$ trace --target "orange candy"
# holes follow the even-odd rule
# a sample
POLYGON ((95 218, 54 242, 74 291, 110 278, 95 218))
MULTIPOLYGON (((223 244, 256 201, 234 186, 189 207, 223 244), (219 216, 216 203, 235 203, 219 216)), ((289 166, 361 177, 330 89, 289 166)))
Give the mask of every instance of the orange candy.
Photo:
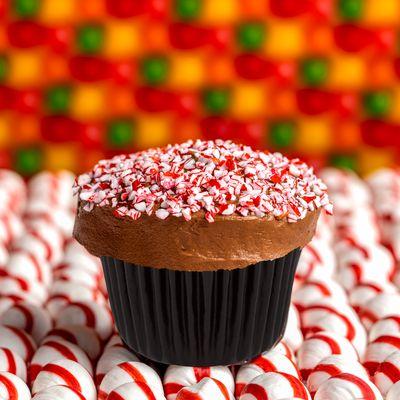
POLYGON ((309 33, 307 37, 307 41, 310 53, 325 54, 330 53, 334 44, 333 41, 332 30, 330 26, 324 25, 317 25, 309 28, 309 33))
POLYGON ((70 76, 69 69, 67 61, 64 56, 59 56, 52 54, 46 58, 46 60, 44 63, 45 74, 48 81, 52 81, 52 82, 68 80, 70 76))
POLYGON ((100 18, 105 16, 106 15, 105 4, 104 0, 85 0, 80 2, 79 3, 79 10, 82 17, 86 19, 89 18, 100 18))
POLYGON ((275 90, 271 90, 269 102, 269 106, 271 110, 271 115, 282 117, 292 116, 296 113, 297 107, 296 98, 295 94, 293 90, 287 89, 279 89, 275 90))
POLYGON ((169 42, 168 31, 166 25, 161 23, 147 23, 143 25, 143 38, 145 38, 146 44, 146 51, 151 52, 159 52, 157 51, 163 52, 169 48, 169 42))
POLYGON ((239 0, 241 14, 244 16, 252 18, 256 18, 265 17, 268 12, 268 8, 267 1, 255 0, 239 0))
POLYGON ((34 143, 40 139, 40 128, 39 119, 34 115, 19 115, 15 120, 15 131, 19 133, 14 137, 15 142, 19 145, 24 145, 34 143))
POLYGON ((201 134, 198 121, 191 119, 177 119, 172 122, 172 127, 174 134, 174 138, 177 143, 180 143, 191 139, 195 140, 201 138, 201 134))
POLYGON ((112 115, 117 115, 132 114, 135 109, 135 102, 133 92, 131 88, 123 87, 113 87, 108 96, 107 97, 107 107, 112 115))
POLYGON ((332 128, 334 131, 335 139, 333 143, 336 149, 340 151, 352 151, 357 150, 358 146, 362 143, 362 140, 359 123, 351 120, 346 120, 344 121, 340 121, 335 124, 333 124, 332 128))
POLYGON ((208 64, 208 78, 211 84, 221 85, 228 84, 234 79, 235 75, 235 71, 234 71, 232 59, 229 57, 223 56, 212 58, 208 64))
POLYGON ((391 86, 396 79, 394 70, 393 65, 393 60, 384 58, 379 58, 372 60, 369 64, 369 82, 371 86, 382 87, 387 86, 391 86))

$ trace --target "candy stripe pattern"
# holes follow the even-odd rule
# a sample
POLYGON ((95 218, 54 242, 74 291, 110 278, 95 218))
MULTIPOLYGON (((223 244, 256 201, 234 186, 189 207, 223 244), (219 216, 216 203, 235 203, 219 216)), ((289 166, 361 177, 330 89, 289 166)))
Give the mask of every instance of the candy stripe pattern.
POLYGON ((28 387, 24 381, 15 375, 8 372, 0 372, 0 398, 6 400, 31 400, 31 394, 28 387))
POLYGON ((148 385, 142 382, 131 382, 120 386, 114 390, 108 395, 107 400, 129 400, 133 399, 138 400, 165 400, 164 396, 156 395, 148 385))
POLYGON ((180 390, 175 400, 206 400, 210 399, 217 400, 234 400, 233 394, 219 381, 215 379, 211 378, 204 378, 198 383, 189 387, 184 388, 180 390))

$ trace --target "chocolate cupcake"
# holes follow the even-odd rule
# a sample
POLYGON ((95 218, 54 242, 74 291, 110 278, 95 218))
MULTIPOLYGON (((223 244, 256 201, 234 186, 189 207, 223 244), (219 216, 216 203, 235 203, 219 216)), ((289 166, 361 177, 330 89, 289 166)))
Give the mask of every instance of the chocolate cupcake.
POLYGON ((245 361, 274 346, 281 338, 285 329, 294 275, 301 250, 312 238, 321 209, 332 211, 324 184, 314 175, 313 170, 299 160, 290 160, 278 153, 265 153, 225 140, 188 142, 117 157, 99 162, 90 173, 79 176, 74 187, 80 200, 73 235, 90 252, 102 259, 112 309, 120 335, 131 349, 147 358, 161 363, 198 366, 225 365, 245 361))

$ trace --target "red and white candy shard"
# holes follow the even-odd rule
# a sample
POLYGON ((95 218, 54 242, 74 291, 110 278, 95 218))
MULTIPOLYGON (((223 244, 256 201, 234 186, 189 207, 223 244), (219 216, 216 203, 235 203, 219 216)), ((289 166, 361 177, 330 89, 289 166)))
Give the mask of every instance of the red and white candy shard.
POLYGON ((0 326, 0 341, 1 347, 9 349, 20 355, 22 359, 26 362, 30 360, 36 350, 36 344, 32 337, 24 331, 17 328, 4 326, 0 326))
POLYGON ((170 365, 167 369, 164 376, 163 382, 165 395, 168 400, 175 400, 178 392, 184 387, 192 386, 200 382, 203 378, 207 377, 215 379, 222 383, 229 391, 233 393, 235 384, 232 373, 228 367, 224 366, 202 367, 191 367, 170 365))
POLYGON ((146 383, 156 394, 161 395, 163 394, 163 386, 159 376, 152 368, 145 364, 140 362, 125 362, 118 365, 109 371, 104 377, 100 385, 98 394, 99 400, 105 400, 112 390, 126 383, 133 382, 137 382, 137 381, 146 383))
POLYGON ((393 385, 400 380, 400 351, 396 351, 388 356, 378 367, 373 378, 373 381, 380 391, 384 397, 393 385))
POLYGON ((181 389, 178 393, 176 400, 189 400, 193 399, 200 400, 206 400, 210 399, 217 400, 234 400, 233 394, 219 381, 215 379, 211 378, 203 378, 200 382, 194 385, 181 389))
POLYGON ((21 357, 21 356, 14 351, 7 348, 0 348, 0 371, 12 373, 20 378, 25 382, 27 381, 27 369, 25 361, 21 357))
POLYGON ((53 361, 64 359, 75 361, 81 365, 92 375, 93 375, 92 365, 88 357, 84 351, 76 345, 73 344, 63 339, 58 339, 47 341, 38 348, 31 361, 29 368, 29 378, 31 383, 33 383, 44 366, 53 361))
POLYGON ((67 386, 61 385, 52 386, 45 389, 37 393, 32 399, 35 400, 86 400, 84 396, 80 393, 73 389, 67 386))
POLYGON ((160 394, 155 394, 150 387, 146 384, 142 382, 131 382, 120 386, 112 391, 108 396, 106 400, 132 400, 130 399, 139 400, 165 400, 164 396, 160 394))
POLYGON ((355 400, 359 399, 378 400, 383 400, 382 396, 376 386, 371 382, 354 375, 346 373, 344 373, 331 378, 323 383, 315 394, 314 400, 355 400))
POLYGON ((6 372, 0 372, 0 398, 6 400, 31 400, 31 394, 29 389, 25 382, 20 378, 12 373, 6 372))
POLYGON ((11 307, 0 316, 0 324, 15 327, 23 330, 31 335, 38 344, 52 328, 52 320, 49 314, 45 309, 34 304, 31 304, 27 302, 19 302, 11 307))
POLYGON ((391 354, 396 351, 400 350, 400 338, 391 336, 382 336, 372 342, 368 345, 363 364, 368 371, 371 376, 373 376, 380 364, 391 354))
POLYGON ((272 350, 264 353, 247 364, 241 366, 236 376, 235 396, 239 397, 244 387, 248 384, 255 378, 258 376, 268 372, 277 372, 284 373, 300 378, 300 374, 295 365, 289 358, 276 351, 272 350))
POLYGON ((358 360, 358 354, 350 342, 345 338, 339 335, 329 332, 319 332, 309 337, 304 341, 297 354, 298 362, 298 366, 304 380, 306 380, 314 368, 325 358, 331 355, 338 354, 343 354, 354 360, 358 360))
POLYGON ((80 301, 68 305, 64 308, 62 310, 56 318, 56 327, 60 327, 73 324, 86 326, 94 329, 103 341, 108 339, 111 335, 113 333, 114 327, 112 316, 110 310, 104 305, 99 304, 93 301, 80 301))
POLYGON ((333 355, 323 359, 312 371, 308 377, 307 382, 307 387, 311 393, 313 395, 324 382, 330 378, 345 373, 349 373, 359 377, 365 380, 369 380, 369 376, 366 370, 359 362, 344 355, 333 355))
POLYGON ((389 336, 400 337, 400 316, 390 316, 385 318, 378 321, 372 325, 369 331, 369 341, 372 342, 382 336, 389 336))
POLYGON ((396 293, 383 293, 379 294, 372 299, 366 303, 361 312, 361 319, 365 327, 368 329, 377 321, 386 317, 393 316, 400 316, 400 294, 396 293))
POLYGON ((400 382, 398 382, 392 386, 389 391, 386 397, 386 400, 398 400, 400 397, 400 382))
POLYGON ((299 379, 291 375, 282 373, 269 372, 261 375, 252 380, 243 390, 239 398, 241 400, 262 400, 266 399, 271 400, 278 400, 289 397, 296 397, 305 400, 311 400, 311 396, 306 388, 299 379))
POLYGON ((254 215, 259 217, 272 216, 292 223, 304 218, 308 212, 322 207, 331 213, 332 207, 329 201, 325 185, 314 174, 313 170, 297 159, 290 160, 278 153, 266 153, 253 150, 249 147, 235 144, 229 141, 204 141, 196 140, 177 145, 170 145, 161 149, 151 149, 137 153, 117 156, 109 160, 101 160, 90 173, 79 176, 75 183, 75 193, 79 193, 79 199, 83 202, 85 210, 89 211, 95 206, 112 206, 117 216, 127 215, 135 220, 145 213, 149 215, 155 212, 156 217, 164 219, 171 215, 190 219, 193 213, 204 210, 206 220, 213 223, 215 215, 230 215, 236 213, 243 216, 254 215))
POLYGON ((96 385, 100 385, 105 375, 115 367, 120 364, 127 362, 134 361, 139 361, 139 359, 130 351, 124 347, 120 346, 111 346, 105 350, 99 359, 96 368, 96 385))
POLYGON ((73 361, 65 359, 54 361, 46 365, 39 374, 33 384, 32 391, 33 395, 44 390, 50 388, 48 387, 63 385, 67 386, 82 394, 85 400, 97 400, 96 389, 92 378, 87 370, 79 364, 73 361))

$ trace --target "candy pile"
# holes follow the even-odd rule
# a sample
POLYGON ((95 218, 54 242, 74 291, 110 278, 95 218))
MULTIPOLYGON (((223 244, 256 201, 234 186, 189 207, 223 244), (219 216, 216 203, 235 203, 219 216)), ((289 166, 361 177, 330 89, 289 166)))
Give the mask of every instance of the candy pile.
POLYGON ((53 173, 42 172, 26 183, 14 172, 0 169, 0 400, 7 400, 195 400, 367 400, 398 400, 400 395, 400 274, 398 266, 400 259, 400 214, 396 206, 400 199, 400 171, 380 170, 363 182, 354 174, 334 169, 325 169, 320 173, 327 184, 335 206, 335 217, 322 216, 315 239, 304 248, 297 271, 288 324, 283 340, 273 349, 240 366, 187 367, 171 365, 166 368, 144 360, 124 347, 115 329, 108 303, 100 263, 70 237, 76 204, 72 198, 73 175, 66 172, 53 173))
POLYGON ((0 167, 16 168, 21 174, 30 175, 39 170, 63 168, 82 172, 100 158, 109 158, 110 153, 140 149, 198 138, 209 139, 228 138, 260 148, 266 147, 302 155, 312 162, 354 168, 364 172, 399 161, 400 129, 400 56, 398 45, 400 2, 396 0, 133 0, 0 0, 0 167))

